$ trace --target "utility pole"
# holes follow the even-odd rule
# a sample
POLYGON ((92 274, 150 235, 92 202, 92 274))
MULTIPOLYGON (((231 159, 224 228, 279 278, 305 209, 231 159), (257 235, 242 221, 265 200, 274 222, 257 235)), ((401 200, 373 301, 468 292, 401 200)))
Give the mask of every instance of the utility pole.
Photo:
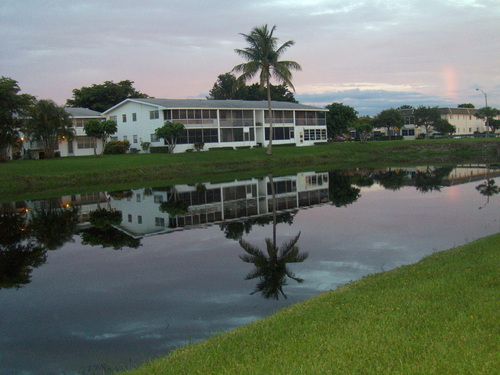
MULTIPOLYGON (((488 118, 487 115, 485 120, 486 132, 486 137, 489 137, 489 127, 488 118)), ((476 88, 476 91, 480 91, 484 94, 485 100, 485 106, 487 109, 488 105, 487 100, 487 95, 482 89, 478 88, 476 88)))

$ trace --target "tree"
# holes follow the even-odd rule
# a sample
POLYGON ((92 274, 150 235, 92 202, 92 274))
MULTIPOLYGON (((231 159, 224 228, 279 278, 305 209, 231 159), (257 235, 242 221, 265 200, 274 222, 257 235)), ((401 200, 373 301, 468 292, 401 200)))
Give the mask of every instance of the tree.
POLYGON ((329 171, 329 198, 332 204, 337 207, 347 206, 353 203, 358 200, 361 195, 361 190, 351 185, 351 177, 342 173, 341 171, 329 171))
POLYGON ((217 80, 214 84, 212 89, 208 92, 210 96, 206 98, 212 100, 226 100, 243 99, 241 96, 242 92, 242 88, 237 86, 237 79, 233 74, 229 73, 226 73, 219 75, 217 80))
POLYGON ((9 160, 9 147, 19 140, 19 130, 22 125, 23 118, 27 115, 29 107, 32 105, 35 99, 33 96, 26 94, 19 94, 20 89, 17 82, 13 79, 1 76, 0 81, 0 161, 5 161, 9 160))
POLYGON ((65 105, 72 107, 79 107, 88 108, 99 112, 103 112, 108 109, 128 98, 146 98, 150 96, 138 91, 132 86, 134 82, 129 80, 124 80, 117 83, 110 81, 106 81, 102 84, 94 84, 90 87, 81 87, 83 88, 73 90, 73 99, 68 99, 65 105))
POLYGON ((441 118, 434 126, 434 130, 442 134, 449 135, 451 135, 456 132, 456 128, 454 125, 450 124, 448 120, 444 119, 441 118))
POLYGON ((167 144, 169 153, 172 153, 176 146, 178 137, 182 136, 185 131, 185 126, 181 123, 177 123, 169 121, 165 121, 165 123, 162 127, 155 129, 155 133, 158 138, 163 138, 166 144, 167 144))
POLYGON ((346 133, 353 123, 357 120, 357 116, 358 112, 352 107, 339 103, 335 102, 325 107, 329 110, 326 116, 326 121, 328 132, 328 136, 331 138, 346 133))
POLYGON ((366 141, 368 136, 373 130, 372 120, 368 117, 364 117, 360 118, 356 121, 352 123, 352 127, 356 132, 359 135, 361 143, 367 142, 366 141))
POLYGON ((486 132, 488 133, 490 127, 493 132, 495 131, 495 127, 498 123, 494 121, 491 121, 495 119, 493 118, 500 114, 500 112, 498 109, 487 106, 488 107, 483 107, 477 110, 475 114, 474 114, 476 118, 482 119, 486 120, 485 121, 486 132))
POLYGON ((390 108, 392 109, 387 109, 382 111, 374 118, 373 122, 373 126, 379 128, 387 128, 387 133, 390 140, 390 129, 396 130, 396 128, 402 128, 404 125, 403 117, 401 113, 398 109, 390 108))
POLYGON ((97 139, 102 139, 102 146, 101 155, 103 154, 105 147, 107 139, 110 135, 114 134, 117 130, 117 123, 111 120, 101 121, 94 119, 90 119, 84 126, 84 130, 86 135, 93 138, 94 155, 97 156, 96 150, 97 144, 97 139))
POLYGON ((430 133, 430 129, 439 124, 441 120, 441 116, 438 107, 430 107, 420 106, 415 109, 413 114, 415 127, 424 127, 426 132, 426 138, 429 138, 430 133))
POLYGON ((459 104, 458 107, 459 108, 472 108, 472 109, 476 107, 471 103, 461 103, 463 104, 459 104))
POLYGON ((74 130, 68 113, 61 107, 51 100, 39 100, 30 110, 30 118, 26 124, 26 132, 31 139, 43 143, 45 156, 47 158, 54 158, 56 149, 58 148, 60 139, 65 137, 71 140, 74 135, 74 130))
POLYGON ((290 70, 301 70, 301 66, 296 61, 291 61, 279 60, 285 51, 290 47, 294 45, 294 41, 290 40, 286 42, 277 48, 277 38, 273 36, 276 26, 269 29, 267 25, 253 28, 250 34, 241 34, 245 39, 249 46, 243 49, 237 49, 234 51, 248 62, 234 66, 233 71, 242 73, 237 80, 238 85, 252 79, 260 70, 260 85, 267 88, 267 96, 270 126, 269 133, 269 141, 267 149, 267 154, 272 154, 273 124, 271 94, 271 86, 270 81, 273 76, 277 81, 286 85, 294 90, 292 82, 292 74, 290 70))

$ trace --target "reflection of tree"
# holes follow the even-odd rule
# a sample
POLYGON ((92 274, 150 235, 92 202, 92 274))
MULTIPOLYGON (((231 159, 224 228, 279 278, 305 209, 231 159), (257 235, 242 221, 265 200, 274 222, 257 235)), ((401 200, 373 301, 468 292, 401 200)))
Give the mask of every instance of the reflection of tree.
POLYGON ((133 193, 132 190, 121 190, 117 191, 109 192, 109 195, 114 198, 114 199, 119 200, 125 199, 133 197, 133 193))
POLYGON ((134 238, 111 226, 106 226, 102 228, 93 227, 82 230, 80 233, 83 245, 97 246, 99 245, 103 247, 103 248, 110 247, 116 250, 120 250, 124 247, 137 248, 142 245, 140 239, 134 238))
POLYGON ((383 188, 390 190, 398 190, 403 187, 406 181, 408 175, 408 171, 399 170, 401 169, 393 170, 389 169, 388 171, 375 173, 373 177, 375 181, 379 183, 383 188))
POLYGON ((103 208, 99 208, 89 213, 89 221, 92 226, 99 228, 103 228, 107 226, 116 225, 121 224, 122 220, 122 216, 121 212, 112 209, 110 210, 103 208))
POLYGON ((32 235, 37 242, 49 250, 54 250, 59 248, 64 244, 72 240, 73 235, 76 231, 76 226, 78 222, 78 215, 79 211, 78 207, 65 208, 52 206, 46 209, 38 209, 33 212, 33 216, 30 225, 30 231, 32 235))
POLYGON ((175 186, 168 187, 169 197, 167 201, 160 204, 159 209, 162 212, 167 213, 171 216, 183 215, 187 213, 189 208, 189 203, 184 201, 179 198, 179 194, 175 186))
POLYGON ((491 165, 487 165, 487 169, 486 180, 481 184, 480 184, 475 187, 478 192, 482 195, 487 197, 486 203, 481 207, 480 208, 480 209, 486 206, 489 202, 490 197, 492 197, 492 196, 500 193, 500 187, 496 185, 495 180, 489 178, 490 166, 491 165))
POLYGON ((331 171, 329 174, 329 199, 331 200, 332 204, 338 207, 346 206, 355 202, 360 196, 360 190, 352 185, 350 176, 342 174, 341 172, 335 171, 331 171))
POLYGON ((17 214, 5 214, 0 216, 0 288, 19 288, 23 285, 29 283, 32 269, 38 267, 46 262, 46 252, 43 247, 35 244, 28 239, 29 234, 25 225, 25 221, 23 217, 17 214))
POLYGON ((276 232, 277 220, 275 191, 275 187, 271 173, 269 176, 272 194, 273 218, 273 233, 272 240, 268 238, 265 239, 266 244, 267 256, 263 251, 240 238, 239 245, 248 253, 239 257, 245 262, 254 264, 255 269, 246 276, 246 280, 257 278, 260 280, 252 293, 261 292, 262 296, 268 298, 279 299, 280 293, 284 298, 288 298, 283 291, 283 286, 287 284, 287 277, 288 277, 300 283, 304 281, 297 277, 287 267, 287 263, 298 263, 303 262, 308 256, 307 252, 300 254, 298 246, 296 246, 300 236, 300 232, 295 238, 285 243, 278 249, 276 242, 276 232))
POLYGON ((23 244, 19 243, 6 246, 0 246, 0 288, 20 288, 21 286, 30 282, 31 273, 33 269, 38 267, 46 262, 46 251, 43 247, 30 242, 23 244))
POLYGON ((449 175, 453 169, 453 167, 440 167, 432 169, 428 166, 425 171, 417 171, 414 178, 414 185, 417 190, 423 193, 434 191, 434 190, 439 191, 443 185, 443 179, 449 175))
POLYGON ((254 264, 255 269, 246 276, 247 280, 256 278, 260 279, 253 294, 260 291, 263 297, 268 298, 279 299, 280 293, 284 298, 288 298, 283 291, 283 286, 287 285, 286 278, 288 277, 300 283, 304 280, 297 277, 287 267, 287 263, 298 263, 303 262, 308 256, 307 252, 300 254, 298 246, 296 244, 300 236, 300 232, 294 239, 284 244, 278 249, 271 239, 265 238, 267 255, 258 248, 241 239, 239 240, 240 246, 248 253, 239 257, 245 262, 254 264))
MULTIPOLYGON (((229 239, 239 240, 244 234, 249 234, 252 229, 254 225, 264 226, 269 224, 273 222, 273 216, 269 215, 249 219, 242 221, 223 222, 219 226, 222 231, 224 231, 225 237, 229 239)), ((276 214, 276 223, 286 223, 290 225, 293 223, 294 213, 288 211, 276 214)))

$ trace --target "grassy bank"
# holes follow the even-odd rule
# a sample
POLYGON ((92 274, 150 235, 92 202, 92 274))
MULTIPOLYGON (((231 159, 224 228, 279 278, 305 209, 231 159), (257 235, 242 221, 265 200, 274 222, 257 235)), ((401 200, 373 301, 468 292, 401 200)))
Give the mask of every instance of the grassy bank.
POLYGON ((498 371, 498 340, 499 334, 498 289, 500 233, 463 246, 431 255, 418 263, 380 274, 376 274, 280 311, 271 317, 173 352, 169 356, 157 360, 125 374, 129 375, 176 374, 420 374, 492 374, 498 371))
POLYGON ((2 202, 22 199, 39 198, 67 194, 118 189, 134 183, 139 187, 146 183, 159 183, 166 184, 199 182, 200 180, 214 182, 218 179, 258 177, 270 172, 283 175, 311 169, 320 170, 370 166, 436 164, 466 162, 500 162, 500 137, 488 140, 470 139, 457 139, 406 141, 385 141, 362 144, 353 142, 328 144, 308 147, 275 147, 272 156, 265 155, 265 149, 244 149, 231 151, 223 150, 195 153, 106 155, 102 158, 88 157, 71 157, 48 160, 34 160, 16 161, 0 164, 0 198, 2 202))

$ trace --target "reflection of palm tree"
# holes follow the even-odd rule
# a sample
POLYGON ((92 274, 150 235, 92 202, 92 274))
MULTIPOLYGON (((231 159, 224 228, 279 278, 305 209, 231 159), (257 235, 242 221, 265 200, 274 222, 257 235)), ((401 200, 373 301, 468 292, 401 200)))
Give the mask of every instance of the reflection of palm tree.
POLYGON ((169 197, 167 201, 160 204, 159 208, 160 212, 164 212, 167 213, 171 216, 185 215, 189 209, 189 203, 186 202, 180 199, 179 194, 174 184, 168 188, 169 193, 169 197))
POLYGON ((300 232, 296 237, 282 245, 278 250, 276 243, 276 227, 277 223, 276 216, 276 209, 275 188, 272 175, 268 175, 271 187, 273 208, 273 239, 265 238, 267 255, 258 248, 254 246, 242 239, 239 240, 239 245, 248 253, 239 257, 246 263, 253 263, 256 268, 246 276, 246 280, 257 278, 261 278, 255 289, 251 294, 258 292, 262 293, 263 297, 268 298, 279 299, 280 293, 285 299, 287 297, 282 288, 286 283, 288 277, 300 283, 304 280, 297 277, 287 267, 287 263, 299 263, 304 261, 308 257, 308 253, 299 254, 299 249, 296 245, 300 236, 300 232))
POLYGON ((487 165, 487 171, 486 178, 485 182, 476 186, 476 190, 482 195, 487 197, 487 200, 485 204, 481 207, 478 208, 481 209, 486 206, 489 202, 490 197, 492 196, 500 193, 500 187, 495 184, 495 180, 489 178, 489 173, 490 167, 491 166, 487 165))
POLYGON ((282 287, 287 284, 285 279, 288 277, 300 283, 304 280, 297 277, 287 267, 287 263, 299 263, 304 261, 308 256, 307 252, 300 254, 298 246, 296 244, 300 236, 300 232, 295 238, 284 244, 278 249, 271 239, 266 238, 266 244, 267 256, 263 251, 247 242, 242 239, 239 240, 240 246, 248 253, 239 257, 246 263, 253 263, 256 268, 246 276, 246 280, 257 278, 261 278, 252 294, 260 291, 265 298, 278 299, 280 294, 287 298, 286 294, 283 291, 282 287))

